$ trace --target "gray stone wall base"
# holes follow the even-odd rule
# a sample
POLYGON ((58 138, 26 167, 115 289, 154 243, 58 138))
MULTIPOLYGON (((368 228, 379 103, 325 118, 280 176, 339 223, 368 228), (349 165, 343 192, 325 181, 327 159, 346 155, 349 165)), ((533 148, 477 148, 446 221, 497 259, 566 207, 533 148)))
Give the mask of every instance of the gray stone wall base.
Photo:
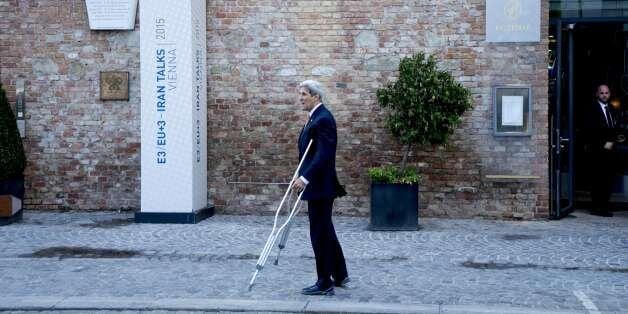
POLYGON ((165 212, 164 213, 150 212, 143 212, 139 211, 135 213, 134 220, 137 223, 164 223, 187 224, 195 224, 201 221, 214 215, 214 205, 210 205, 207 207, 193 212, 187 213, 165 212))

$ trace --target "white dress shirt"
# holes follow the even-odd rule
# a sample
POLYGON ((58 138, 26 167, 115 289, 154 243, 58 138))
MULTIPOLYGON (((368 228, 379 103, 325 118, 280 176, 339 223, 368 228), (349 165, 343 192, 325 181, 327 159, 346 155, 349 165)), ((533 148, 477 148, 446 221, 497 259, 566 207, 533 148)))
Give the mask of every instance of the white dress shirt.
POLYGON ((612 116, 609 111, 607 116, 608 104, 605 104, 598 100, 598 102, 601 108, 602 112, 609 127, 612 127, 612 123, 615 121, 609 121, 608 122, 608 117, 611 117, 611 120, 612 120, 612 116))

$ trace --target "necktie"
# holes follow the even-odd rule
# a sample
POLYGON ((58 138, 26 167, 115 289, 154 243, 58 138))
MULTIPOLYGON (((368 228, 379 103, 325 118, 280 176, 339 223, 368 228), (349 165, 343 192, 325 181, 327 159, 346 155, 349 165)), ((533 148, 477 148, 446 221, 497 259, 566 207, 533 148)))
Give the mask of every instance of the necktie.
POLYGON ((606 118, 608 126, 611 128, 614 127, 614 123, 611 115, 608 108, 608 105, 605 105, 604 108, 606 118))
POLYGON ((299 136, 299 141, 301 141, 301 137, 303 136, 304 131, 308 124, 309 124, 310 120, 309 116, 308 115, 308 119, 302 129, 299 136))

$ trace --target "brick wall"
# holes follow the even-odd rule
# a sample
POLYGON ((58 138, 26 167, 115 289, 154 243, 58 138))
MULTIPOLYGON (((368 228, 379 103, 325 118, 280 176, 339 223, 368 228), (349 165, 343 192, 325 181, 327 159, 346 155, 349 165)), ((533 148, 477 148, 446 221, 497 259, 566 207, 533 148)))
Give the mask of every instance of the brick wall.
MULTIPOLYGON (((410 160, 421 168, 425 178, 421 186, 421 215, 520 217, 547 216, 548 204, 548 143, 546 67, 548 4, 543 0, 542 41, 536 44, 489 44, 484 41, 485 0, 412 1, 408 0, 357 1, 332 1, 210 0, 207 5, 208 97, 208 194, 220 212, 244 213, 273 211, 297 162, 296 139, 307 115, 296 104, 296 83, 313 77, 326 87, 326 102, 336 117, 339 135, 337 165, 341 181, 351 194, 337 202, 336 210, 351 215, 368 215, 369 207, 367 167, 401 161, 401 149, 383 126, 384 115, 375 102, 375 90, 395 78, 399 58, 421 51, 437 54, 441 65, 473 92, 475 104, 447 146, 416 148, 410 160), (491 87, 497 84, 531 84, 533 88, 533 135, 529 137, 493 137, 491 87), (524 182, 502 182, 485 179, 490 174, 534 175, 542 178, 524 182)), ((17 75, 24 75, 27 81, 28 140, 27 205, 31 208, 139 208, 139 64, 138 29, 132 32, 89 31, 83 0, 49 1, 0 1, 0 79, 12 93, 17 75), (98 73, 102 70, 128 70, 131 74, 131 98, 129 102, 98 101, 98 73)))
POLYGON ((26 82, 26 122, 27 136, 25 143, 27 157, 25 206, 29 208, 114 209, 139 207, 140 144, 139 119, 139 32, 89 31, 84 0, 56 1, 12 1, 0 1, 0 78, 13 99, 15 80, 22 75, 26 82), (99 101, 99 74, 101 70, 130 70, 130 102, 99 101))

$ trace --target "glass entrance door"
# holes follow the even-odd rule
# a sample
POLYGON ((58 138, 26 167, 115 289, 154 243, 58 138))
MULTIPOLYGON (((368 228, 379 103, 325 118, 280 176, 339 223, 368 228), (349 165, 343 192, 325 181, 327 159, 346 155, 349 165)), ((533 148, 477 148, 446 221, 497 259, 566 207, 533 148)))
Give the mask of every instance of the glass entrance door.
POLYGON ((551 188, 550 217, 556 219, 562 218, 574 209, 574 110, 573 88, 574 62, 573 53, 574 49, 573 24, 564 25, 559 19, 550 24, 548 76, 549 81, 550 141, 550 181, 551 188))

